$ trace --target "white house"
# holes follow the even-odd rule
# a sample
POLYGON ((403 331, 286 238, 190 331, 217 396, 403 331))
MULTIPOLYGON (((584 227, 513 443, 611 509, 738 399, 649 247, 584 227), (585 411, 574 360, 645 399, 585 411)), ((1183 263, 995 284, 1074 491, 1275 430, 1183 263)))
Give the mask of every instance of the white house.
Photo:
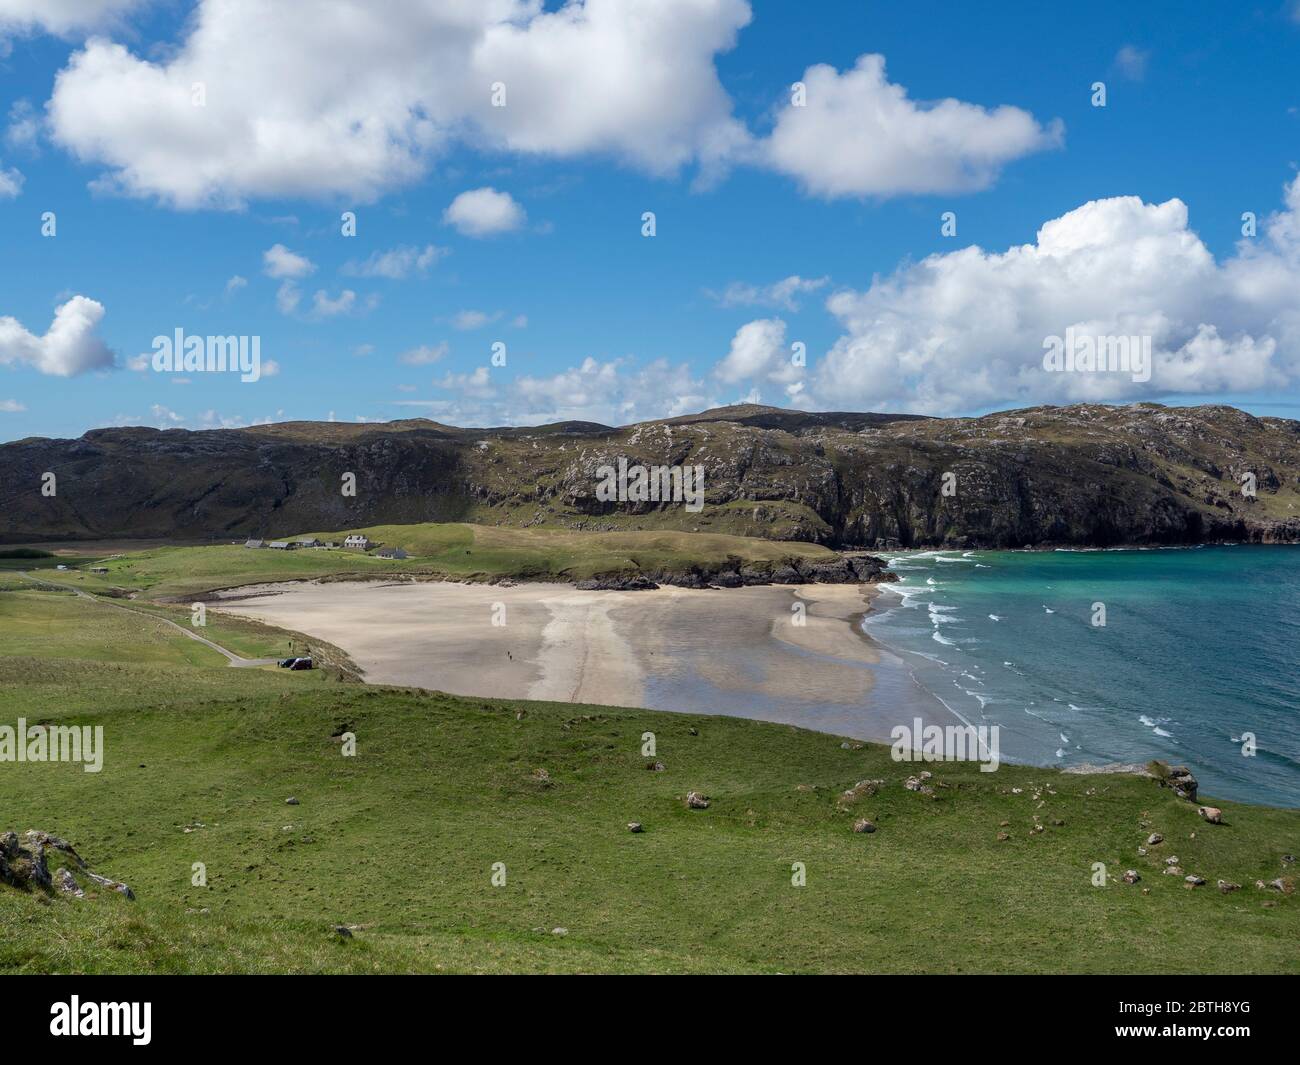
POLYGON ((290 542, 284 541, 274 541, 276 542, 271 542, 267 545, 270 549, 283 550, 292 550, 293 546, 290 542))
POLYGON ((343 543, 344 548, 360 550, 366 550, 371 546, 371 542, 368 537, 362 534, 350 534, 345 539, 343 543))
POLYGON ((388 559, 395 559, 400 560, 405 559, 409 556, 404 550, 398 547, 382 548, 377 553, 378 557, 388 559))

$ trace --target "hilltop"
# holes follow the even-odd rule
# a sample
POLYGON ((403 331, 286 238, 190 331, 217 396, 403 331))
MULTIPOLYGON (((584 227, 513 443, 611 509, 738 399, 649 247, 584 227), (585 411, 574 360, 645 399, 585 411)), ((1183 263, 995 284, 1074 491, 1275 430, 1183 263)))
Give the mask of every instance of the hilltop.
POLYGON ((812 542, 836 548, 1094 546, 1300 540, 1300 421, 1256 417, 1228 406, 1085 405, 1037 407, 971 418, 943 419, 891 414, 813 413, 747 404, 617 428, 577 421, 536 427, 464 429, 422 419, 373 424, 299 422, 221 430, 96 429, 75 440, 31 438, 0 446, 0 542, 118 538, 225 539, 302 530, 445 522, 590 531, 673 530, 812 542), (697 514, 671 504, 610 504, 596 500, 596 468, 620 457, 647 465, 704 465, 707 505, 697 514), (39 492, 46 471, 59 479, 53 499, 39 492), (345 472, 356 474, 356 497, 340 492, 345 472), (1241 492, 1247 473, 1255 479, 1256 495, 1241 492), (941 493, 948 472, 956 494, 941 493))

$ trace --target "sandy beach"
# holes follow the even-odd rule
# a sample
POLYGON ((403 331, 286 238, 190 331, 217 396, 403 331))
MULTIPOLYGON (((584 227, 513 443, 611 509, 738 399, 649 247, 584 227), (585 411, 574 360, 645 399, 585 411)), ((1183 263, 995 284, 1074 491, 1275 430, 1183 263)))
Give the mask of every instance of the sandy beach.
POLYGON ((464 695, 573 702, 731 715, 782 722, 865 739, 886 739, 893 724, 917 718, 946 724, 954 721, 940 703, 918 686, 898 659, 861 632, 860 621, 875 591, 868 586, 840 585, 768 586, 707 590, 671 588, 631 592, 583 591, 560 584, 481 585, 440 582, 297 582, 233 590, 210 607, 318 636, 348 652, 371 683, 416 686, 464 695))

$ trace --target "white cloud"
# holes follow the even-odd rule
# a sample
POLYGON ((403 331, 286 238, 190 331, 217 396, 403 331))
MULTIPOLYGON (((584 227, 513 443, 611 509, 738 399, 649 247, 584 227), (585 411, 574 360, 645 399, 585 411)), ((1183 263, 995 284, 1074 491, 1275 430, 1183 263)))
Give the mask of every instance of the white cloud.
POLYGON ((276 299, 277 308, 283 315, 291 315, 296 311, 301 301, 302 292, 293 280, 284 280, 277 290, 276 299))
POLYGON ((20 98, 11 107, 9 113, 9 122, 5 134, 5 140, 8 145, 16 150, 31 153, 37 150, 40 131, 40 120, 30 101, 20 98))
POLYGON ((790 100, 778 111, 771 135, 755 147, 753 159, 799 180, 809 193, 823 197, 886 197, 910 193, 954 193, 983 189, 992 183, 1005 163, 1059 144, 1063 132, 1058 122, 1043 128, 1030 113, 1008 105, 989 109, 950 98, 922 105, 908 98, 905 88, 887 81, 883 55, 862 55, 853 69, 841 74, 824 63, 807 68, 801 80, 806 87, 806 106, 796 106, 790 100))
POLYGON ((300 279, 309 275, 315 271, 315 265, 307 258, 291 251, 283 244, 277 243, 263 254, 264 271, 267 276, 276 279, 300 279))
POLYGON ((445 340, 436 345, 424 345, 409 350, 399 355, 399 361, 408 365, 428 365, 439 361, 449 353, 449 345, 445 340))
POLYGON ((225 286, 225 291, 228 296, 231 295, 247 286, 248 282, 246 278, 240 275, 233 275, 227 282, 225 286))
POLYGON ((0 400, 0 412, 5 413, 21 413, 27 410, 26 406, 19 401, 11 399, 0 400))
POLYGON ((1149 52, 1141 50, 1132 45, 1125 45, 1117 52, 1114 62, 1117 69, 1126 77, 1134 81, 1141 81, 1145 76, 1149 52))
POLYGON ((344 288, 337 297, 330 297, 325 290, 319 290, 314 294, 311 312, 312 317, 320 319, 334 317, 352 312, 356 304, 356 292, 344 288))
POLYGON ((0 199, 9 198, 16 198, 21 192, 25 177, 16 169, 6 169, 0 164, 0 199))
POLYGON ((629 358, 600 361, 589 357, 579 365, 550 376, 523 375, 494 384, 492 372, 483 366, 468 374, 449 374, 434 384, 455 394, 450 400, 397 400, 399 406, 423 408, 430 416, 455 424, 469 426, 504 425, 534 425, 567 420, 591 421, 616 425, 695 412, 714 403, 706 395, 704 383, 693 377, 689 367, 658 360, 638 368, 629 358))
POLYGON ((119 22, 122 17, 134 9, 144 6, 150 0, 0 0, 0 33, 41 31, 62 36, 83 31, 106 28, 119 22))
POLYGON ((714 69, 714 56, 730 48, 751 14, 746 0, 589 0, 546 11, 540 0, 449 0, 439 3, 377 5, 371 0, 299 0, 292 4, 267 4, 260 0, 200 0, 182 42, 153 58, 139 57, 120 44, 97 37, 73 54, 57 78, 49 109, 53 139, 83 160, 108 169, 103 186, 129 195, 154 196, 177 207, 235 207, 255 197, 340 196, 361 202, 416 180, 454 142, 531 154, 570 157, 599 152, 660 175, 717 158, 744 136, 714 69), (491 88, 504 84, 508 106, 493 107, 491 88), (206 106, 190 103, 196 81, 206 87, 206 106))
POLYGON ((733 383, 773 377, 784 372, 784 366, 790 366, 786 355, 786 323, 780 319, 759 319, 745 324, 735 334, 728 353, 715 367, 715 375, 725 382, 733 383))
POLYGON ((524 224, 526 217, 524 210, 509 193, 501 192, 489 186, 460 193, 445 211, 443 217, 444 222, 455 227, 462 235, 478 238, 496 235, 518 229, 524 224))
POLYGON ((464 331, 471 331, 481 328, 485 325, 500 318, 500 312, 489 314, 481 310, 468 309, 458 312, 452 319, 453 328, 464 331))
POLYGON ((720 293, 706 292, 723 307, 754 306, 773 306, 792 312, 799 311, 799 297, 818 290, 828 284, 829 278, 806 279, 796 275, 791 275, 779 281, 763 286, 742 282, 732 282, 720 293))
POLYGON ((841 291, 827 301, 846 331, 818 366, 812 391, 830 405, 951 413, 1016 402, 1115 401, 1168 394, 1232 392, 1272 388, 1300 378, 1300 185, 1299 177, 1286 190, 1286 208, 1265 221, 1260 240, 1242 239, 1235 253, 1220 265, 1188 225, 1187 207, 1176 198, 1154 206, 1132 196, 1092 201, 1042 226, 1035 242, 996 253, 973 247, 926 258, 872 284, 865 292, 841 291), (1052 373, 1043 369, 1044 339, 1072 328, 1082 336, 1151 336, 1154 364, 1150 382, 1135 381, 1130 373, 1052 373))
POLYGON ((27 364, 44 374, 66 377, 73 376, 93 370, 111 368, 114 364, 114 355, 97 334, 98 327, 105 314, 103 304, 77 294, 56 308, 53 322, 43 336, 34 335, 12 317, 0 317, 0 365, 27 364))
POLYGON ((434 382, 435 386, 441 389, 457 391, 468 397, 477 398, 493 398, 497 393, 492 384, 489 368, 485 366, 480 366, 470 373, 453 374, 449 372, 441 379, 434 382))
POLYGON ((344 275, 371 278, 376 277, 394 280, 402 280, 414 273, 423 273, 447 253, 447 249, 430 244, 423 247, 403 246, 384 251, 377 251, 364 261, 352 261, 345 263, 341 270, 344 275))

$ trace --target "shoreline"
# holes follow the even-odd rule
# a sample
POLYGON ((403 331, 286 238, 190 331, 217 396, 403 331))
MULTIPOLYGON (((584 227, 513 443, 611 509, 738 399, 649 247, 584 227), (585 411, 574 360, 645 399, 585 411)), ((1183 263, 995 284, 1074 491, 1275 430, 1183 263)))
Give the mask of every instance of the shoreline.
POLYGON ((732 589, 692 589, 669 586, 639 591, 590 591, 553 583, 496 584, 388 579, 364 582, 281 582, 233 589, 210 602, 211 608, 316 636, 346 650, 370 683, 420 687, 468 696, 580 703, 740 717, 794 725, 841 736, 888 743, 890 728, 920 718, 928 723, 961 724, 960 719, 917 682, 900 657, 862 630, 877 590, 870 584, 758 585, 732 589))

